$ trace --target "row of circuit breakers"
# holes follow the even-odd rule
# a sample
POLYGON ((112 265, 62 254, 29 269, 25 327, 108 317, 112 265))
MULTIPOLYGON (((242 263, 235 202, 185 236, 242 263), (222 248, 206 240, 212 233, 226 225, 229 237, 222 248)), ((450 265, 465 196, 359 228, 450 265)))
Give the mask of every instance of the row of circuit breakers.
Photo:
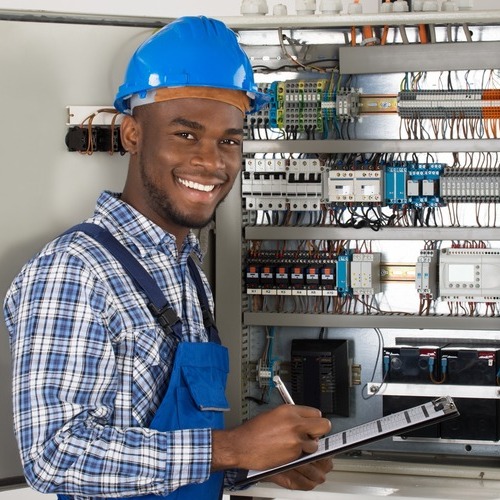
MULTIPOLYGON (((381 253, 357 253, 347 250, 336 256, 327 254, 287 251, 278 255, 272 251, 260 251, 257 256, 248 254, 245 275, 246 294, 250 295, 321 296, 373 295, 381 292, 382 271, 381 253)), ((443 248, 439 250, 421 250, 415 266, 415 288, 419 294, 448 301, 489 302, 500 302, 500 249, 464 248, 443 248)))
MULTIPOLYGON (((415 387, 414 393, 418 394, 418 387, 426 384, 433 385, 474 386, 480 389, 491 388, 495 391, 499 384, 500 372, 500 351, 492 347, 477 348, 422 346, 384 346, 382 354, 384 383, 415 387)), ((351 364, 349 358, 349 341, 345 339, 293 339, 291 353, 291 381, 292 397, 297 404, 311 405, 320 409, 324 415, 350 417, 351 413, 349 386, 351 364)), ((497 398, 454 398, 460 413, 459 418, 411 432, 404 437, 416 437, 497 441, 500 439, 500 402, 497 398)), ((427 402, 428 397, 401 395, 383 395, 383 414, 388 415, 427 402)))
POLYGON ((440 207, 452 202, 500 202, 500 169, 493 168, 479 169, 453 169, 441 163, 421 163, 406 161, 379 163, 376 168, 361 164, 343 165, 341 161, 331 165, 317 159, 249 158, 245 160, 245 168, 242 174, 242 192, 247 210, 276 210, 309 211, 319 210, 322 204, 342 206, 440 207))

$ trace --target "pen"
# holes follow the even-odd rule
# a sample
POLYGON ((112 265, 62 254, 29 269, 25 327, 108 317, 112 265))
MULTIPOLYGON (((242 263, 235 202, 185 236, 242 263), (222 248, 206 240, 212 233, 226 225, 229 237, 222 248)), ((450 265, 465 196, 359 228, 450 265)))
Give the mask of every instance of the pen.
POLYGON ((278 374, 273 377, 273 381, 281 396, 284 402, 284 403, 293 405, 295 404, 285 385, 278 374))

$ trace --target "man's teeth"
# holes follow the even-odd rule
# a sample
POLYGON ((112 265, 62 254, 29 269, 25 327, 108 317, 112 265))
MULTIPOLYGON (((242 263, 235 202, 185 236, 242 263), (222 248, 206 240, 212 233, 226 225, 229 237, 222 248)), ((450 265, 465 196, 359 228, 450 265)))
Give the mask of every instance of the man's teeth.
POLYGON ((210 192, 214 189, 215 185, 205 185, 201 184, 191 181, 179 178, 178 177, 179 182, 189 188, 197 190, 206 192, 210 192))

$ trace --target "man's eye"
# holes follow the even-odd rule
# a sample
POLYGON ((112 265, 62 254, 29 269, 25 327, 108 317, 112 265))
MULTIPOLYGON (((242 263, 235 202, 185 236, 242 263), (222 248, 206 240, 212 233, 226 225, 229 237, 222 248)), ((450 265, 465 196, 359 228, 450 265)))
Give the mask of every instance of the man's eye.
POLYGON ((240 145, 241 143, 241 141, 233 139, 223 139, 222 142, 223 144, 232 145, 240 145))
POLYGON ((194 137, 192 133, 188 132, 180 132, 175 135, 178 135, 180 137, 187 139, 191 139, 190 140, 194 139, 194 137))

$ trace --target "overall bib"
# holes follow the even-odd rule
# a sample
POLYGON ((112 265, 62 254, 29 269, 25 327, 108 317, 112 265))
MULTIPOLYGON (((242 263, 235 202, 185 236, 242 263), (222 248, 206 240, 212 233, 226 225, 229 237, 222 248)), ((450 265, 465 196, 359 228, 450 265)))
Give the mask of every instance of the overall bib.
MULTIPOLYGON (((195 282, 209 341, 205 343, 179 342, 175 355, 174 362, 168 389, 149 427, 161 431, 201 428, 221 429, 225 426, 223 412, 229 409, 225 394, 226 379, 229 368, 227 349, 220 345, 220 339, 210 311, 208 301, 200 275, 194 261, 189 257, 188 262, 191 275, 195 282)), ((81 231, 91 236, 104 246, 122 265, 135 282, 146 294, 149 300, 148 306, 155 318, 167 334, 181 338, 181 322, 154 281, 132 254, 105 229, 95 224, 83 223, 72 228, 65 232, 81 231)), ((164 498, 168 500, 218 500, 222 497, 224 472, 211 473, 208 480, 202 483, 183 486, 165 496, 151 495, 126 497, 133 500, 156 500, 164 498)), ((58 500, 71 500, 72 496, 58 495, 58 500)))

